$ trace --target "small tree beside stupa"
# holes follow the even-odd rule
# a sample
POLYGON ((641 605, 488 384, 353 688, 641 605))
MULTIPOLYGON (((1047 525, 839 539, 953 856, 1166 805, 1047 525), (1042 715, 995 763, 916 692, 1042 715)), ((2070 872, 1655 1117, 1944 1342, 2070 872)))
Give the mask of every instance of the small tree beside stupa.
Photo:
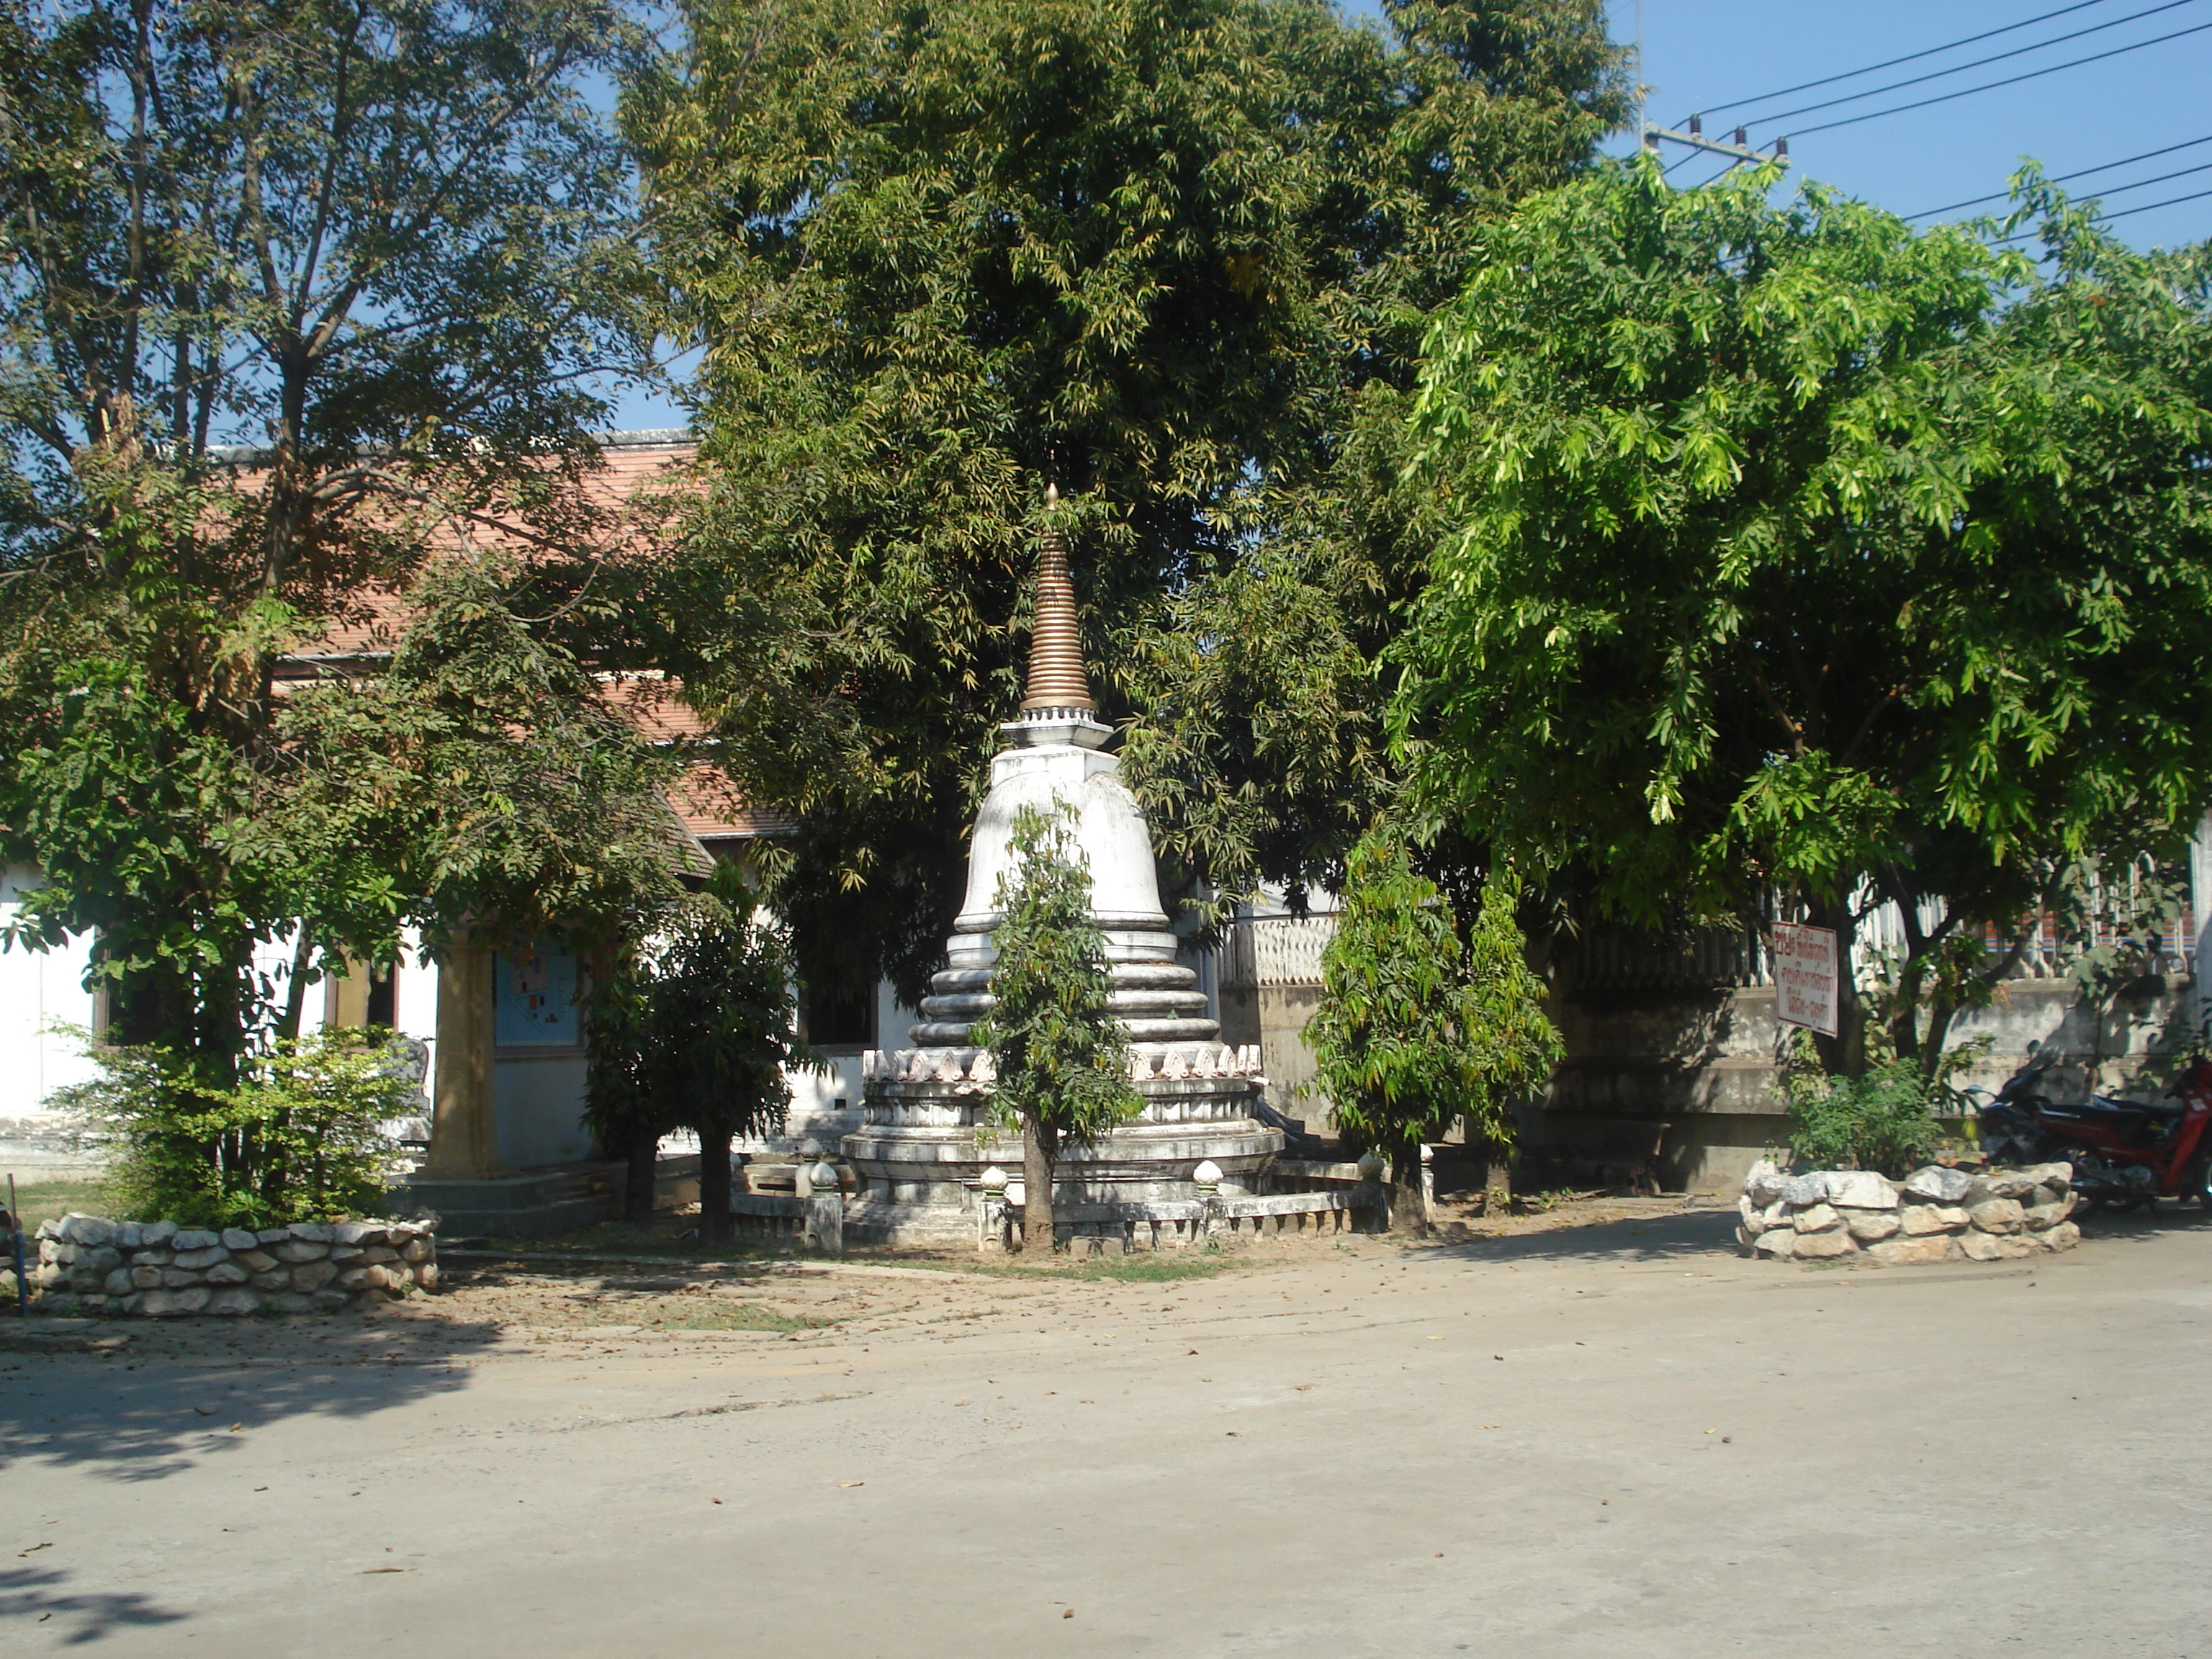
POLYGON ((1138 1116, 1144 1101, 1127 1079, 1127 1030, 1109 1011, 1113 984, 1106 957, 1104 934, 1091 914, 1092 883, 1080 848, 1067 830, 1067 812, 1024 808, 1013 818, 1012 844, 1015 862, 999 877, 996 902, 1002 921, 994 934, 996 956, 989 982, 994 1007, 974 1028, 973 1042, 992 1052, 996 1074, 991 1115, 996 1122, 1021 1130, 1024 1150, 1024 1245, 1051 1251, 1054 1239, 1053 1191, 1058 1158, 1063 1145, 1092 1146, 1101 1134, 1138 1116))
POLYGON ((1419 1215, 1420 1146, 1463 1117, 1468 1144, 1487 1143, 1494 1167, 1512 1146, 1510 1106, 1541 1084, 1563 1052, 1559 1037, 1544 1010, 1545 988, 1526 964, 1524 941, 1516 917, 1520 884, 1507 871, 1492 871, 1467 946, 1455 929, 1453 912, 1435 884, 1414 870, 1403 840, 1379 829, 1364 835, 1348 857, 1339 928, 1322 954, 1322 1001, 1303 1031, 1340 1131, 1367 1143, 1389 1161, 1402 1214, 1419 1215))

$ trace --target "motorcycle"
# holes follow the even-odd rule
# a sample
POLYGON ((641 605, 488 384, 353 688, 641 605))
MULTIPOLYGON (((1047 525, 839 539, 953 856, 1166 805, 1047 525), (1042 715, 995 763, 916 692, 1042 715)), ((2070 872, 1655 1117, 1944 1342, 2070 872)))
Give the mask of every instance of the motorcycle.
POLYGON ((2090 1206, 2154 1207, 2158 1197, 2191 1200, 2212 1208, 2212 1060, 2196 1055, 2164 1094, 2170 1105, 2094 1096, 2080 1104, 2055 1103, 2037 1088, 2052 1060, 2033 1060, 1979 1107, 1978 1125, 1984 1158, 1990 1162, 2067 1162, 2073 1166, 2073 1189, 2090 1206))

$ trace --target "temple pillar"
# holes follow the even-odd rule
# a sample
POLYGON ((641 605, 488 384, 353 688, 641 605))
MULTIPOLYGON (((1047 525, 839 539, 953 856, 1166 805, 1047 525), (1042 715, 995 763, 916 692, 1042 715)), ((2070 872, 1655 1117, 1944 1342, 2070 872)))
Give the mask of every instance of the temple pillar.
POLYGON ((422 1175, 434 1180, 491 1179, 509 1174, 499 1154, 494 1085, 495 995, 495 951, 479 934, 455 929, 438 981, 434 1104, 430 1141, 422 1175))

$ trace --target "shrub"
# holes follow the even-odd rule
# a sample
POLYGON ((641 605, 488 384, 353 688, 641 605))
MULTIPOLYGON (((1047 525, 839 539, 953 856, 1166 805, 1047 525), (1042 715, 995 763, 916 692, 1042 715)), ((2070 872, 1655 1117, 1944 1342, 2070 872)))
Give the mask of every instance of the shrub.
POLYGON ((301 1040, 280 1040, 264 1054, 247 1058, 235 1089, 207 1088, 184 1059, 163 1048, 86 1045, 100 1075, 52 1097, 52 1104, 94 1118, 119 1147, 111 1187, 122 1212, 203 1226, 271 1227, 380 1208, 398 1171, 397 1150, 379 1125, 418 1109, 416 1086, 401 1052, 385 1032, 337 1029, 301 1040))
POLYGON ((1790 1158, 1808 1168, 1860 1168, 1899 1177, 1929 1161, 1943 1138, 1935 1109, 1946 1091, 1923 1076, 1915 1060, 1898 1060, 1872 1066, 1859 1079, 1821 1075, 1814 1069, 1793 1066, 1784 1085, 1790 1108, 1790 1158))

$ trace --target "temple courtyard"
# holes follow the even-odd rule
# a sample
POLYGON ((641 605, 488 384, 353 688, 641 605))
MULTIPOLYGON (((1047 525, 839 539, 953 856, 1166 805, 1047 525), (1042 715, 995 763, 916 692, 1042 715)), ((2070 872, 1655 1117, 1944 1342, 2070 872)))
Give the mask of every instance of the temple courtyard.
POLYGON ((9 1654, 625 1656, 1354 1655, 1692 1656, 1874 1650, 1905 1655, 2206 1656, 2203 1543, 2212 1512, 2202 1384, 2212 1368, 2212 1227, 2195 1212, 2096 1224, 2079 1251, 2024 1263, 1838 1272, 1737 1259, 1730 1211, 1652 1201, 1535 1220, 1506 1236, 1435 1243, 1325 1235, 1038 1273, 926 1266, 454 1256, 450 1288, 375 1317, 244 1324, 0 1326, 0 1644, 9 1654))

